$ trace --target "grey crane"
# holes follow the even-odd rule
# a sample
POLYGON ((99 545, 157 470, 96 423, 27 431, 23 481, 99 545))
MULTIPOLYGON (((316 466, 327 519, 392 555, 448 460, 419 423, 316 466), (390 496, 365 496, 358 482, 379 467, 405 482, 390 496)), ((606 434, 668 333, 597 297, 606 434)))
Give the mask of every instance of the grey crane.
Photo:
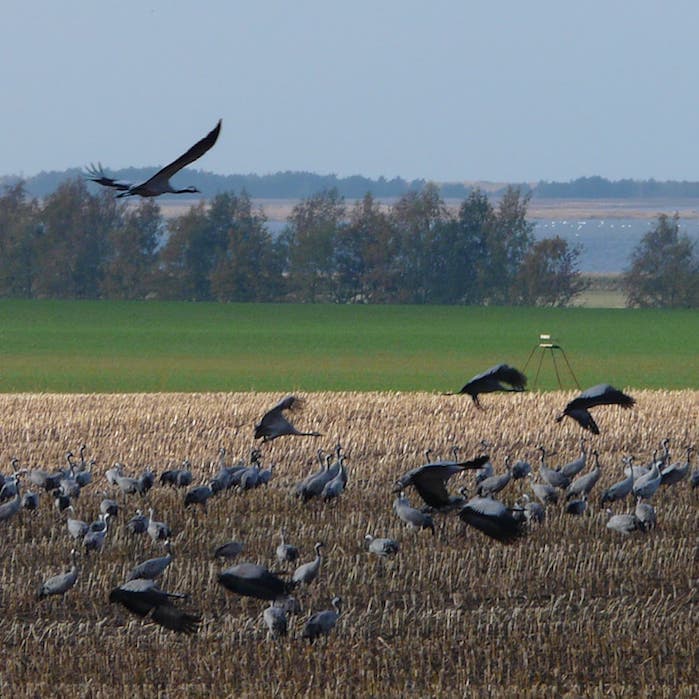
POLYGON ((33 511, 38 509, 39 505, 39 494, 35 492, 31 491, 27 491, 22 495, 21 502, 21 509, 33 511))
POLYGON ((265 600, 278 600, 287 596, 293 588, 293 584, 283 580, 261 565, 247 562, 229 567, 218 574, 218 582, 226 589, 237 594, 265 600))
POLYGON ((685 463, 674 463, 666 465, 661 471, 661 485, 668 486, 678 483, 689 475, 691 457, 691 453, 694 449, 694 445, 688 445, 686 448, 686 454, 687 454, 685 463))
POLYGON ((99 508, 101 513, 106 514, 108 513, 112 516, 117 516, 119 509, 118 503, 112 498, 108 497, 107 493, 103 493, 103 498, 100 502, 99 508))
MULTIPOLYGON (((85 521, 75 518, 74 518, 69 515, 66 519, 66 523, 68 531, 71 537, 77 540, 83 540, 89 529, 88 525, 85 521)), ((69 506, 64 512, 74 512, 73 506, 69 506)))
POLYGON ((165 544, 166 555, 149 559, 135 566, 127 575, 127 582, 139 578, 153 580, 161 575, 172 562, 172 553, 170 541, 166 539, 165 544))
POLYGON ((153 517, 153 508, 149 508, 149 512, 147 533, 153 541, 163 541, 168 539, 172 536, 172 532, 169 526, 163 522, 155 520, 153 517))
POLYGON ((292 576, 292 582, 295 584, 309 584, 317 578, 320 570, 322 559, 321 550, 323 546, 323 542, 317 542, 314 547, 316 553, 315 557, 312 561, 302 564, 296 568, 292 576))
POLYGON ((585 437, 580 437, 580 456, 557 469, 571 479, 585 468, 587 461, 587 452, 585 446, 585 437))
POLYGON ((645 499, 651 499, 660 486, 662 477, 659 466, 659 462, 655 462, 649 472, 635 479, 632 489, 633 495, 645 499))
POLYGON ((599 434, 599 429, 590 412, 590 408, 603 405, 618 405, 624 409, 630 409, 635 403, 635 399, 619 390, 608 384, 600 384, 587 389, 566 405, 562 413, 556 417, 556 422, 561 422, 564 417, 568 416, 575 420, 582 428, 595 434, 599 434))
POLYGON ((488 536, 506 544, 513 543, 524 534, 523 522, 517 520, 503 503, 492 498, 474 497, 458 512, 461 520, 488 536))
POLYGON ((505 488, 512 478, 512 469, 510 466, 510 458, 508 454, 505 458, 505 465, 506 471, 502 474, 496 474, 489 477, 480 482, 477 486, 477 494, 483 497, 496 494, 505 488))
POLYGON ((32 469, 28 471, 28 480, 33 484, 49 492, 58 488, 63 472, 58 472, 50 473, 42 469, 32 469))
POLYGON ((255 424, 255 430, 254 435, 255 439, 262 438, 263 442, 270 441, 279 437, 288 435, 299 436, 322 436, 321 433, 313 431, 307 432, 302 432, 296 429, 287 419, 283 414, 286 410, 293 412, 302 409, 305 401, 293 395, 288 395, 280 401, 268 411, 263 416, 259 423, 255 424))
POLYGON ((190 469, 191 463, 188 459, 185 459, 182 464, 182 468, 171 469, 167 470, 160 475, 160 483, 164 485, 172 485, 178 487, 187 487, 192 484, 193 477, 190 469))
POLYGON ((596 449, 592 452, 595 462, 595 467, 588 473, 575 479, 566 490, 566 499, 569 500, 582 496, 587 497, 601 476, 601 467, 600 467, 598 451, 596 449))
POLYGON ((261 484, 260 479, 260 464, 256 462, 244 470, 240 475, 238 487, 240 491, 253 490, 261 484))
POLYGON ((286 530, 283 526, 280 531, 281 542, 276 548, 275 552, 277 560, 281 563, 291 563, 297 560, 299 555, 298 548, 290 544, 285 541, 286 530))
POLYGON ((44 581, 37 594, 37 598, 40 600, 48 596, 55 595, 63 595, 74 586, 78 578, 79 572, 79 567, 77 563, 77 553, 76 549, 71 549, 71 568, 66 572, 51 577, 44 581))
POLYGON ((288 626, 287 615, 285 609, 276 605, 273 600, 269 607, 265 608, 263 612, 263 620, 268 629, 270 637, 275 638, 287 635, 288 626))
POLYGON ((397 517, 413 529, 429 529, 434 536, 435 531, 434 522, 430 515, 412 507, 407 499, 401 491, 394 501, 392 506, 397 517))
POLYGON ((174 189, 170 182, 170 178, 185 167, 203 156, 216 142, 221 129, 221 119, 208 134, 198 141, 182 155, 161 169, 142 183, 132 183, 114 179, 105 175, 101 165, 86 168, 88 179, 103 186, 113 188, 119 191, 118 197, 136 196, 147 197, 153 197, 168 193, 172 194, 195 193, 200 192, 195 187, 189 186, 182 189, 174 189))
POLYGON ((520 371, 506 364, 498 364, 473 377, 459 390, 457 394, 466 394, 470 395, 475 406, 480 409, 482 408, 478 396, 483 393, 489 393, 498 391, 513 392, 520 392, 524 390, 527 382, 526 376, 520 371))
POLYGON ((603 492, 600 499, 600 504, 603 505, 607 502, 613 502, 626 498, 632 491, 634 481, 633 464, 633 456, 623 458, 624 463, 629 465, 628 475, 623 479, 614 483, 603 492))
POLYGON ((213 554, 214 558, 222 558, 226 560, 231 560, 235 558, 243 551, 244 547, 243 543, 231 540, 215 548, 213 554))
POLYGON ((528 494, 522 494, 522 502, 517 504, 517 509, 513 513, 513 517, 520 508, 521 510, 525 521, 529 523, 542 523, 545 518, 545 509, 543 505, 538 502, 532 501, 528 494))
POLYGON ((608 520, 605 526, 609 529, 620 533, 626 536, 639 528, 640 523, 634 513, 629 513, 613 514, 611 509, 607 509, 608 520))
POLYGON ((568 501, 565 507, 565 513, 576 516, 582 516, 588 509, 587 495, 583 494, 581 497, 577 497, 568 501))
POLYGON ((118 477, 123 475, 123 463, 115 462, 112 468, 106 471, 105 476, 107 481, 110 486, 116 486, 118 477))
POLYGON ((570 484, 570 477, 569 477, 558 470, 548 467, 545 462, 546 454, 546 449, 541 445, 539 448, 541 452, 539 468, 540 476, 551 486, 562 489, 566 489, 570 484))
POLYGON ((321 636, 327 637, 336 625, 341 613, 342 599, 336 595, 331 601, 332 609, 327 609, 313 614, 307 621, 304 626, 302 633, 302 638, 309 640, 311 643, 321 636))
POLYGON ((126 523, 126 527, 129 532, 136 535, 146 533, 149 523, 149 518, 143 514, 139 508, 133 517, 126 523))
MULTIPOLYGON (((321 471, 310 474, 295 486, 295 494, 305 502, 314 497, 320 496, 326 484, 336 476, 338 471, 331 467, 332 455, 329 454, 324 457, 324 465, 321 471)), ((322 454, 322 450, 318 450, 319 459, 322 454)))
POLYGON ((393 539, 389 538, 374 537, 368 533, 365 537, 367 544, 368 551, 374 554, 380 558, 387 558, 396 555, 399 551, 399 543, 393 539))
POLYGON ((338 498, 344 491, 348 480, 348 475, 345 466, 345 457, 344 455, 340 457, 340 465, 338 473, 325 484, 321 492, 321 496, 324 501, 326 501, 338 498))
POLYGON ((208 500, 214 495, 213 491, 209 485, 201 485, 189 490, 184 497, 184 506, 188 507, 191 505, 200 505, 205 511, 208 500))
POLYGON ((90 529, 84 536, 82 541, 85 552, 89 555, 90 551, 100 552, 104 545, 108 531, 108 524, 110 517, 109 514, 102 515, 105 525, 104 529, 95 531, 90 529))
POLYGON ((532 468, 530 463, 526 461, 522 460, 517 460, 512 467, 512 479, 517 480, 527 477, 532 472, 532 468))
POLYGON ((133 613, 143 618, 147 617, 163 627, 178 632, 190 634, 196 632, 201 622, 200 615, 184 611, 174 606, 170 600, 177 598, 185 598, 189 596, 184 594, 166 592, 158 588, 153 580, 139 578, 128 581, 110 591, 109 598, 110 603, 119 603, 133 613))
POLYGON ((71 503, 70 497, 62 493, 60 489, 58 488, 52 492, 54 500, 54 506, 61 512, 69 507, 71 503))
MULTIPOLYGON (((459 496, 450 496, 446 488, 447 481, 454 475, 463 471, 479 469, 490 460, 488 455, 480 455, 470 460, 462 461, 442 461, 428 463, 407 472, 396 481, 393 488, 393 493, 402 493, 407 487, 412 485, 426 504, 430 507, 440 511, 447 511, 455 509, 463 504, 463 498, 459 496)), ((426 456, 429 458, 429 451, 426 456)))
POLYGON ((657 520, 655 510, 651 504, 643 502, 642 498, 638 497, 634 513, 639 523, 639 529, 645 532, 655 527, 657 520))
POLYGON ((0 522, 7 521, 17 514, 21 507, 21 473, 15 474, 16 480, 16 491, 14 497, 0 505, 0 522))

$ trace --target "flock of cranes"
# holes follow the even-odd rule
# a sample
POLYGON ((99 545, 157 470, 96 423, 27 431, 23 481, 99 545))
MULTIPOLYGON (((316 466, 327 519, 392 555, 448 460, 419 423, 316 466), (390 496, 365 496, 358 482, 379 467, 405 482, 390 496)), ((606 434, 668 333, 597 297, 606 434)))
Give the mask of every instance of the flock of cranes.
MULTIPOLYGON (((433 459, 428 449, 424 463, 399 476, 393 484, 393 513, 406 527, 435 534, 442 520, 454 513, 465 525, 502 544, 514 544, 546 520, 547 509, 560 501, 566 514, 577 517, 585 512, 605 467, 596 449, 587 450, 585 437, 580 438, 580 456, 555 468, 547 462, 551 455, 542 445, 538 465, 505 456, 503 470, 497 473, 487 453, 461 460, 458 447, 453 447, 451 459, 433 459), (510 505, 497 498, 511 483, 520 480, 532 489, 510 505), (471 484, 450 493, 449 482, 454 476, 471 473, 471 484), (414 490, 422 504, 412 505, 408 496, 414 490)), ((118 463, 104 473, 109 491, 103 490, 97 521, 85 523, 74 515, 81 489, 95 485, 92 472, 95 461, 87 461, 83 445, 78 460, 68 451, 65 467, 54 471, 21 468, 16 458, 12 463, 13 474, 0 477, 0 523, 8 523, 22 511, 39 508, 41 490, 50 496, 72 542, 70 570, 46 579, 37 591, 37 599, 66 594, 79 582, 81 556, 98 555, 110 538, 110 524, 133 498, 142 501, 153 487, 183 489, 182 507, 200 506, 205 513, 208 500, 233 489, 241 494, 272 482, 274 463, 263 469, 261 449, 252 449, 249 458, 229 466, 224 448, 218 452, 218 471, 208 483, 195 485, 189 462, 156 476, 151 470, 132 476, 118 463), (33 488, 22 492, 25 479, 33 488)), ((139 510, 124 524, 131 536, 145 536, 164 547, 164 554, 142 561, 127 573, 125 581, 110 591, 108 598, 134 614, 175 632, 196 633, 203 619, 199 613, 187 608, 188 594, 163 590, 156 582, 175 561, 171 528, 149 508, 148 515, 139 510)), ((300 562, 300 552, 281 527, 274 558, 282 567, 293 566, 288 576, 255 562, 235 562, 219 572, 217 582, 228 593, 270 602, 261 615, 272 638, 287 634, 289 614, 300 610, 295 595, 324 576, 323 541, 316 542, 314 557, 300 562)), ((639 466, 629 456, 623 461, 623 477, 598 494, 600 509, 632 497, 636 500, 634 511, 615 513, 608 509, 607 528, 624 536, 653 529, 657 518, 651 500, 659 488, 673 486, 689 479, 693 488, 699 485, 699 470, 691 471, 692 444, 686 446, 686 461, 672 462, 669 439, 664 440, 648 465, 639 466)), ((319 468, 297 482, 292 491, 302 504, 312 499, 327 501, 341 497, 350 480, 345 455, 340 445, 331 453, 317 452, 319 468)), ((588 410, 605 405, 633 406, 634 399, 607 384, 586 390, 567 404, 557 420, 570 416, 589 432, 600 433, 588 410)), ((287 396, 266 412, 254 427, 254 438, 267 442, 283 436, 320 436, 320 432, 297 430, 285 413, 298 412, 304 403, 296 396, 287 396)), ((476 407, 484 410, 477 397, 484 392, 525 390, 526 376, 503 363, 471 379, 460 392, 471 396, 476 407)), ((332 632, 341 617, 342 599, 333 594, 331 606, 308 617, 300 637, 313 641, 332 632)), ((366 534, 363 541, 367 552, 381 562, 400 554, 401 547, 396 539, 366 534)), ((213 557, 230 563, 243 554, 244 545, 231 540, 213 549, 213 557)))

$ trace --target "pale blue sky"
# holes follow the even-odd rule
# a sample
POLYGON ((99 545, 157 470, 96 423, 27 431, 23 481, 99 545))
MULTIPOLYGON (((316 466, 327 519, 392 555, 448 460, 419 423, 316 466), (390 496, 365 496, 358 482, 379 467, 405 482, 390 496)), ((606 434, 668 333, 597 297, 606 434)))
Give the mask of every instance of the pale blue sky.
POLYGON ((699 3, 692 1, 543 0, 459 1, 366 0, 228 1, 95 1, 3 0, 0 18, 0 93, 3 107, 0 134, 0 174, 32 174, 100 161, 107 168, 165 164, 223 119, 220 141, 195 166, 223 174, 292 170, 453 181, 474 180, 509 181, 564 180, 585 176, 699 180, 699 98, 698 61, 699 3))

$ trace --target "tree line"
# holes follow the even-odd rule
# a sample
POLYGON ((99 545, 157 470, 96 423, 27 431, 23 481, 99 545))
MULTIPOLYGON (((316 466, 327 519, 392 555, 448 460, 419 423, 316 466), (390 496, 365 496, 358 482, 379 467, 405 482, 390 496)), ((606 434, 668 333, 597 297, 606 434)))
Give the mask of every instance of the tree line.
MULTIPOLYGON (((298 201, 280 235, 271 235, 264 212, 255 208, 248 193, 225 192, 192 205, 184 214, 166 221, 154 199, 125 204, 106 191, 91 193, 80 177, 65 182, 42 201, 28 196, 22 181, 6 188, 0 197, 0 297, 55 298, 165 299, 194 301, 384 303, 563 306, 587 287, 578 269, 579 250, 559 237, 536 240, 526 214, 530 195, 510 186, 494 205, 483 191, 472 190, 453 214, 434 185, 406 193, 389 207, 380 204, 370 192, 349 206, 336 189, 323 190, 298 201)), ((628 297, 636 305, 693 305, 687 294, 659 295, 657 284, 647 282, 662 266, 668 284, 681 277, 690 289, 698 271, 683 264, 697 260, 693 246, 682 243, 676 219, 664 218, 661 233, 648 243, 654 256, 659 246, 680 245, 673 255, 674 265, 647 266, 636 274, 638 293, 628 297), (640 291, 644 284, 653 295, 640 291)))
MULTIPOLYGON (((360 175, 340 177, 334 174, 321 175, 316 173, 299 171, 285 171, 262 175, 252 174, 240 174, 222 175, 195 169, 188 169, 179 177, 193 185, 207 198, 230 191, 245 191, 253 199, 299 199, 308 197, 320 191, 335 189, 343 198, 360 199, 368 192, 381 199, 402 197, 409 192, 419 192, 428 186, 437 186, 440 196, 447 199, 464 199, 475 187, 463 182, 441 182, 436 185, 424 179, 406 180, 400 177, 371 179, 360 175)), ((536 184, 512 184, 535 198, 589 199, 610 198, 614 199, 699 198, 699 182, 621 179, 611 180, 598 176, 576 178, 567 182, 540 181, 536 184)), ((50 195, 64 182, 82 176, 82 171, 76 167, 63 171, 42 172, 23 180, 15 176, 0 176, 0 185, 12 186, 22 181, 28 195, 44 198, 50 195)), ((143 181, 155 173, 158 168, 131 168, 109 171, 117 179, 134 182, 143 181)), ((500 197, 507 189, 508 185, 489 187, 493 195, 500 197)), ((95 194, 98 190, 97 185, 88 184, 88 191, 95 194)))

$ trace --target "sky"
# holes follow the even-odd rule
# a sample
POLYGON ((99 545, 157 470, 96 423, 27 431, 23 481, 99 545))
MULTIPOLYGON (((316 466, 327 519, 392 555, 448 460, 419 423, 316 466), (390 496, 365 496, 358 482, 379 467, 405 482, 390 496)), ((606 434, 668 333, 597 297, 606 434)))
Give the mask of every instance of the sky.
POLYGON ((222 119, 221 139, 194 167, 221 174, 263 174, 291 170, 327 174, 448 181, 535 182, 541 180, 565 181, 583 176, 699 181, 699 72, 697 41, 699 5, 695 0, 577 0, 389 0, 185 1, 4 0, 0 20, 0 93, 3 107, 0 134, 0 175, 30 175, 100 162, 108 169, 163 165, 178 156, 222 119))

